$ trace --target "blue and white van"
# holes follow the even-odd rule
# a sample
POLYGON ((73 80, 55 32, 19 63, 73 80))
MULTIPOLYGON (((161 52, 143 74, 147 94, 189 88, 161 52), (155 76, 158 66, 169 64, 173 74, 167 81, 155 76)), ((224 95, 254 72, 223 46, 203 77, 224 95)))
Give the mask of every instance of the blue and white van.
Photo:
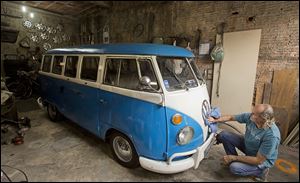
POLYGON ((141 43, 127 44, 118 44, 89 45, 72 48, 62 48, 49 50, 44 54, 39 75, 41 87, 41 98, 37 101, 47 107, 48 114, 51 120, 58 121, 62 115, 104 140, 110 143, 114 158, 122 165, 131 168, 141 165, 145 169, 156 172, 166 174, 181 172, 191 168, 196 169, 213 142, 214 134, 205 122, 211 109, 206 84, 195 64, 193 53, 186 49, 170 45, 141 43))

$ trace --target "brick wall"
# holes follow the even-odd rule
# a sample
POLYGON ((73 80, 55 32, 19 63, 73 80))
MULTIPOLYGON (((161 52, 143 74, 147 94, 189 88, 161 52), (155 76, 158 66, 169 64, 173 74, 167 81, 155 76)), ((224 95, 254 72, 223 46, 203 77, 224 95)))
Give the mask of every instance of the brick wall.
MULTIPOLYGON (((191 47, 196 54, 197 29, 201 29, 202 33, 201 42, 208 42, 214 44, 217 31, 217 27, 221 22, 226 22, 224 32, 230 32, 257 29, 262 29, 261 39, 255 85, 255 91, 263 91, 263 83, 272 81, 272 71, 288 68, 299 68, 299 1, 217 1, 212 2, 208 1, 172 1, 170 2, 115 2, 111 11, 107 16, 110 28, 111 42, 151 42, 153 37, 165 37, 165 41, 172 42, 166 37, 175 36, 185 36, 191 38, 191 47), (134 27, 139 24, 143 24, 144 28, 143 32, 139 37, 134 34, 134 27), (154 14, 154 22, 150 22, 149 16, 154 14)), ((212 62, 197 57, 197 62, 202 68, 211 69, 213 68, 212 62)), ((258 104, 262 99, 262 92, 254 92, 254 99, 258 104)), ((298 101, 298 92, 294 99, 298 101)), ((295 102, 296 108, 299 102, 295 102)), ((185 46, 184 43, 179 46, 185 46)))

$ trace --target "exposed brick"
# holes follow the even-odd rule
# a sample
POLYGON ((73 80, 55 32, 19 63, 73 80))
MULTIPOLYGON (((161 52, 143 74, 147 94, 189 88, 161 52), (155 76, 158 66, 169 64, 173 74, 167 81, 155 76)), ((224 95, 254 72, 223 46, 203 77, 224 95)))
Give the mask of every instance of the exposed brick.
MULTIPOLYGON (((299 68, 299 1, 245 1, 241 2, 237 1, 218 1, 214 2, 208 1, 172 1, 167 3, 146 3, 130 2, 126 3, 120 2, 115 3, 111 13, 114 16, 106 15, 110 22, 111 28, 111 35, 118 34, 122 34, 122 40, 112 39, 112 42, 147 42, 152 41, 147 38, 147 29, 141 37, 135 38, 130 31, 130 29, 124 30, 120 25, 124 22, 130 22, 126 27, 131 29, 139 22, 137 17, 133 16, 136 12, 151 13, 155 15, 154 29, 153 37, 163 37, 183 35, 187 35, 192 38, 190 46, 194 50, 196 50, 196 29, 202 29, 202 42, 209 42, 214 43, 217 31, 216 26, 224 21, 226 24, 224 32, 230 32, 257 29, 262 29, 256 77, 255 84, 255 88, 262 87, 264 82, 270 82, 272 71, 288 68, 299 68), (128 11, 133 12, 131 16, 125 16, 128 11), (250 17, 256 18, 252 22, 247 19, 250 17)), ((197 60, 198 65, 203 68, 208 68, 213 62, 205 62, 197 60)), ((143 21, 144 26, 148 24, 148 18, 143 21)))

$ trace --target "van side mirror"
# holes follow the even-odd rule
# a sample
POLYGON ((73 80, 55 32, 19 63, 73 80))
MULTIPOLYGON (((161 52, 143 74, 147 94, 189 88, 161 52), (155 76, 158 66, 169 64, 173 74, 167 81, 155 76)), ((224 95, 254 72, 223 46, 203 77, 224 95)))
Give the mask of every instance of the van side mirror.
POLYGON ((155 91, 153 92, 158 92, 156 93, 160 92, 158 91, 151 86, 151 79, 147 76, 142 76, 139 80, 141 85, 143 86, 139 89, 146 90, 150 90, 148 89, 155 91))
POLYGON ((140 83, 145 86, 149 86, 151 82, 150 78, 147 76, 142 76, 140 79, 140 83))

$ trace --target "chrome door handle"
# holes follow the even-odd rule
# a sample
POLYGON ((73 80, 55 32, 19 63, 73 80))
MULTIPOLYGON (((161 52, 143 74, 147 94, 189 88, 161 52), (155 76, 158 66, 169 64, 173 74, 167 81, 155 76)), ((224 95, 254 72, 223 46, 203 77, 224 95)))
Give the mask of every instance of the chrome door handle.
POLYGON ((103 99, 100 99, 99 102, 103 104, 104 104, 108 103, 103 99))

